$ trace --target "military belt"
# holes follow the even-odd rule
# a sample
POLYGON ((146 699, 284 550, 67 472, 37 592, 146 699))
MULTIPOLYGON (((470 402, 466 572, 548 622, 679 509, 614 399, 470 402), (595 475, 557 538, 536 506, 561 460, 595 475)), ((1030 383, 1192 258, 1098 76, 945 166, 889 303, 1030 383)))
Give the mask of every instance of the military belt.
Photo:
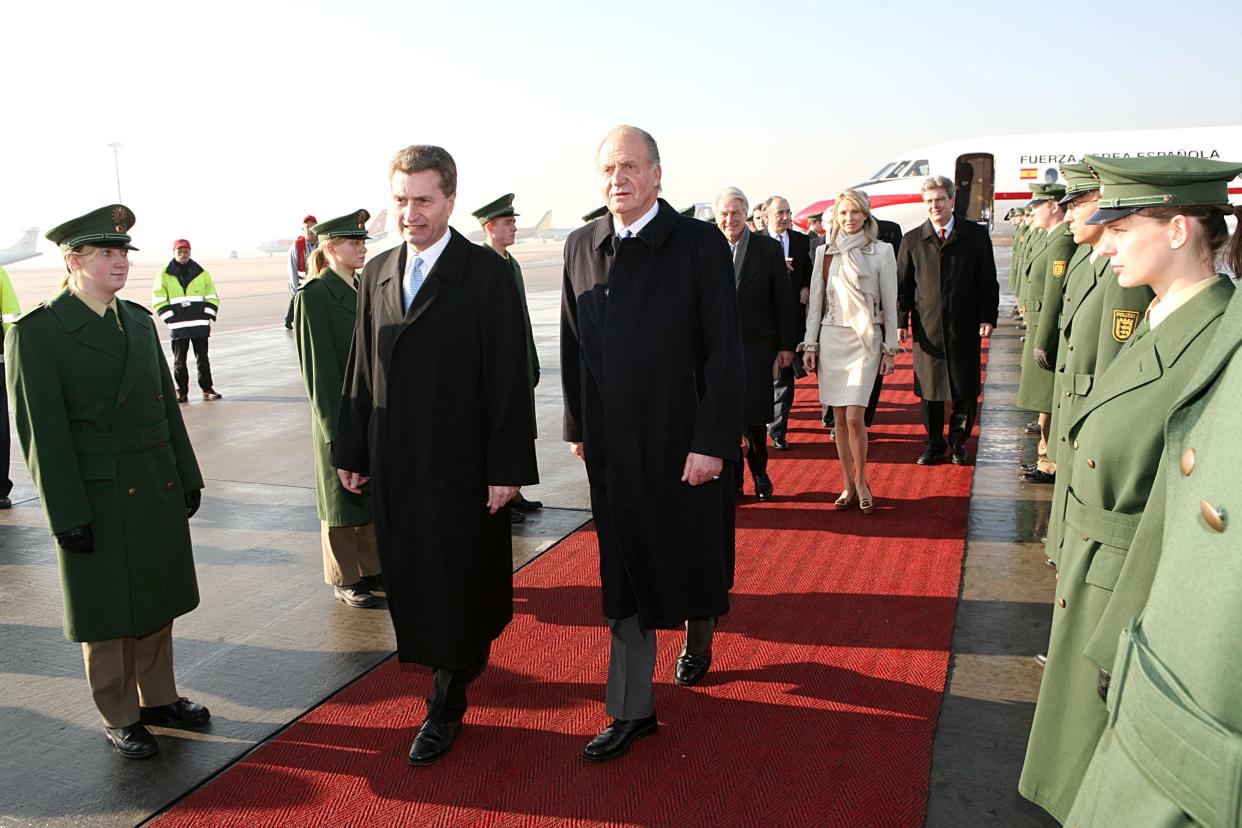
POLYGON ((1065 521, 1080 534, 1087 536, 1091 539, 1114 547, 1129 549, 1142 514, 1127 514, 1111 511, 1087 504, 1079 500, 1071 487, 1067 494, 1065 521))
POLYGON ((1176 805, 1200 823, 1213 828, 1242 827, 1242 735, 1214 719, 1188 695, 1177 678, 1152 652, 1138 623, 1131 629, 1123 630, 1108 692, 1109 721, 1118 739, 1145 775, 1176 805))
POLYGON ((165 419, 151 426, 114 432, 90 433, 79 433, 74 435, 74 444, 78 454, 98 454, 135 453, 166 443, 169 438, 168 424, 165 419))

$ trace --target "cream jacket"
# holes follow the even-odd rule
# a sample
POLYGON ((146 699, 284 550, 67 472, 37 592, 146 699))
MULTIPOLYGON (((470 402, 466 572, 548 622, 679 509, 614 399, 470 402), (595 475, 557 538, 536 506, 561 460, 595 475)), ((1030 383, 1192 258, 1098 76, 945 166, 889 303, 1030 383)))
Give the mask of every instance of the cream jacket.
MULTIPOLYGON (((894 355, 899 350, 897 340, 897 287, 895 258, 892 246, 876 239, 861 248, 861 257, 864 263, 859 286, 869 304, 863 312, 869 313, 874 326, 883 326, 883 352, 894 355)), ((826 290, 826 282, 839 278, 841 255, 833 256, 826 281, 823 270, 826 245, 816 248, 814 268, 811 280, 805 335, 800 351, 817 352, 821 326, 853 326, 854 309, 839 305, 837 290, 826 290)))

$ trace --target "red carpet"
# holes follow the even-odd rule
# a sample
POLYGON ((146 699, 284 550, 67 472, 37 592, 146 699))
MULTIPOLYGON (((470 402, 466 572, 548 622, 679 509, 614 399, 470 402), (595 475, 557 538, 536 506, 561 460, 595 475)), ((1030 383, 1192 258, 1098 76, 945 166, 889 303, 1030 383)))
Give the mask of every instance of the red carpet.
POLYGON ((409 768, 405 757, 423 712, 430 671, 387 662, 304 717, 155 821, 157 826, 354 825, 469 826, 919 826, 924 814, 933 739, 947 669, 973 467, 917 467, 922 432, 907 354, 886 386, 872 437, 871 485, 878 502, 875 514, 829 511, 840 489, 840 473, 809 382, 799 389, 788 453, 772 452, 776 499, 764 505, 748 495, 739 511, 737 578, 731 613, 717 632, 712 673, 696 689, 677 688, 670 676, 682 637, 662 632, 655 693, 662 729, 616 762, 594 767, 578 758, 583 745, 606 722, 602 706, 608 635, 600 613, 595 536, 588 525, 515 576, 516 619, 493 648, 493 662, 471 690, 466 726, 450 757, 430 768, 409 768))

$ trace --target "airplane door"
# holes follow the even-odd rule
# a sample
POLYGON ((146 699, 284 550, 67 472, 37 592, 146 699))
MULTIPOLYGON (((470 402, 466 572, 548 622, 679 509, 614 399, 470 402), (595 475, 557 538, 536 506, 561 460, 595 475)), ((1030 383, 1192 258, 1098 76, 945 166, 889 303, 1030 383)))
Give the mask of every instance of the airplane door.
POLYGON ((959 156, 956 162, 955 183, 957 190, 955 213, 965 220, 987 225, 991 230, 994 193, 994 156, 986 153, 973 153, 959 156))

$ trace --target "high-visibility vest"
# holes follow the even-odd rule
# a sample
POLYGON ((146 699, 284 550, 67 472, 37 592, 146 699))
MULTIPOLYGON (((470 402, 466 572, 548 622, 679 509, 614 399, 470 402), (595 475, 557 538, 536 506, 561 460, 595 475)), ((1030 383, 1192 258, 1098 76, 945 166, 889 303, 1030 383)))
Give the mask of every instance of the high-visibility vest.
POLYGON ((177 277, 169 273, 166 267, 160 274, 153 287, 152 310, 166 323, 173 339, 194 338, 209 335, 211 323, 216 319, 220 300, 210 274, 205 270, 200 273, 184 288, 177 277))

